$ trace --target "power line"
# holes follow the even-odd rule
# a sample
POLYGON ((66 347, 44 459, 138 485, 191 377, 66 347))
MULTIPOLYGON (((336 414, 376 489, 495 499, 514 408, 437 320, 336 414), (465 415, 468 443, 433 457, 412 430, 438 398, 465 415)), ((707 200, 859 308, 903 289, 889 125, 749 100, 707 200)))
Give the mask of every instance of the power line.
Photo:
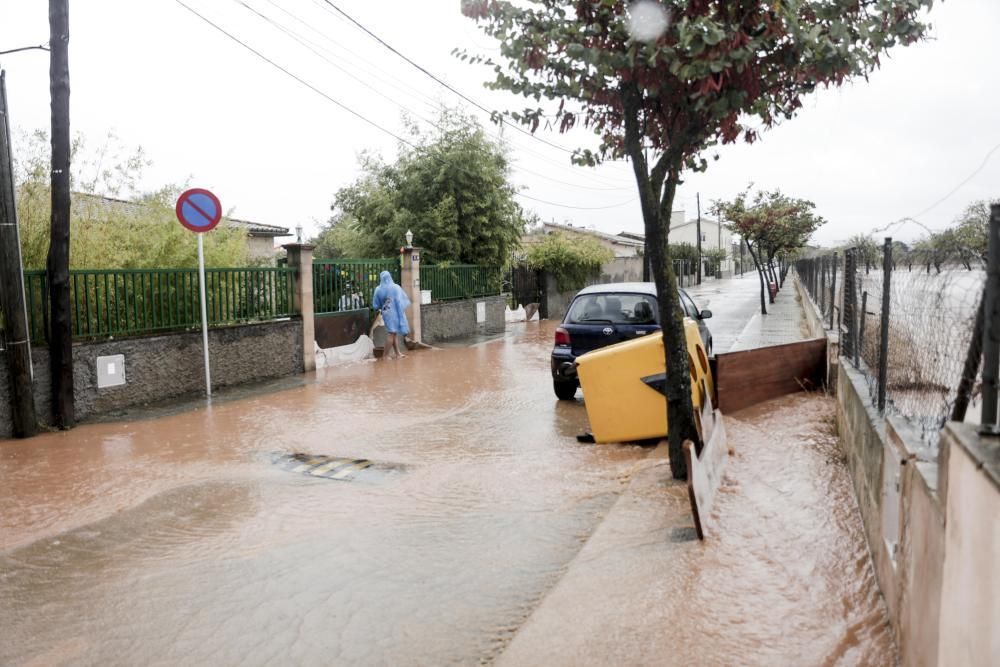
MULTIPOLYGON (((405 139, 347 106, 266 56, 189 6, 181 0, 174 1, 202 20, 264 61, 352 115, 417 151, 422 150, 418 146, 405 139)), ((610 206, 586 207, 567 205, 540 199, 516 192, 515 195, 534 201, 563 208, 583 210, 599 210, 621 206, 629 203, 635 199, 610 206)), ((445 162, 436 156, 430 156, 436 159, 445 162)))
POLYGON ((35 50, 50 51, 49 46, 45 45, 38 45, 34 46, 21 47, 2 51, 0 51, 0 55, 5 55, 31 50, 35 50))
POLYGON ((621 207, 634 202, 638 200, 638 197, 634 197, 626 201, 611 205, 591 207, 587 206, 578 206, 561 204, 540 199, 518 192, 516 195, 530 200, 559 207, 563 208, 581 210, 601 210, 621 207))
MULTIPOLYGON (((329 0, 321 0, 387 49, 442 86, 474 106, 493 116, 493 112, 448 84, 411 59, 400 52, 329 0)), ((573 154, 574 151, 548 141, 498 116, 500 122, 535 140, 564 152, 573 154)))
MULTIPOLYGON (((362 30, 382 45, 424 73, 437 83, 448 89, 488 115, 493 119, 493 112, 453 88, 447 83, 442 81, 386 43, 380 38, 334 5, 324 0, 312 0, 315 4, 331 15, 343 22, 352 24, 362 30), (339 13, 332 12, 327 6, 336 8, 339 13)), ((568 173, 572 172, 575 177, 583 177, 608 185, 617 186, 613 189, 631 189, 633 184, 630 179, 627 185, 597 174, 589 173, 582 173, 564 164, 552 161, 547 155, 522 145, 516 144, 511 140, 511 144, 532 155, 568 173)), ((544 140, 530 132, 524 130, 518 126, 500 118, 502 124, 513 128, 530 139, 536 140, 570 154, 574 152, 544 140)), ((431 102, 434 107, 443 108, 439 103, 431 102)), ((273 5, 273 0, 265 0, 273 5)), ((324 39, 331 39, 324 34, 324 39)))
POLYGON ((984 169, 992 155, 1000 148, 1000 144, 997 144, 987 153, 979 166, 966 178, 946 194, 922 211, 910 217, 917 218, 925 214, 945 201, 961 188, 969 182, 984 169))
MULTIPOLYGON (((413 98, 437 110, 447 110, 445 106, 388 72, 377 67, 373 68, 398 83, 391 83, 374 72, 367 65, 367 61, 303 19, 272 0, 265 1, 333 46, 354 58, 348 58, 335 54, 329 49, 279 23, 241 0, 234 0, 290 37, 328 63, 384 98, 427 123, 437 126, 431 121, 381 92, 317 51, 317 47, 353 67, 364 70, 371 76, 390 86, 402 87, 413 92, 413 98)), ((590 180, 603 186, 590 186, 578 183, 571 183, 519 166, 519 170, 553 182, 577 188, 607 191, 618 191, 633 190, 634 184, 631 180, 627 183, 572 168, 526 146, 507 140, 511 145, 564 172, 573 178, 590 180)), ((331 11, 319 0, 314 0, 318 7, 346 24, 347 20, 331 11)), ((504 141, 502 134, 485 130, 492 137, 504 141)))
MULTIPOLYGON (((437 123, 425 117, 401 103, 395 100, 333 61, 313 46, 311 42, 299 34, 274 20, 256 9, 243 0, 233 0, 238 4, 254 14, 310 51, 318 57, 383 98, 422 121, 443 132, 444 128, 437 123)), ((564 181, 521 166, 513 166, 519 171, 556 183, 571 187, 590 190, 611 191, 631 190, 631 187, 602 187, 564 181)), ((279 6, 274 5, 296 20, 294 15, 279 6)))
POLYGON ((293 73, 261 53, 204 16, 180 0, 174 1, 223 34, 277 69, 344 110, 366 123, 408 145, 415 148, 415 146, 396 134, 340 102, 308 82, 293 73))

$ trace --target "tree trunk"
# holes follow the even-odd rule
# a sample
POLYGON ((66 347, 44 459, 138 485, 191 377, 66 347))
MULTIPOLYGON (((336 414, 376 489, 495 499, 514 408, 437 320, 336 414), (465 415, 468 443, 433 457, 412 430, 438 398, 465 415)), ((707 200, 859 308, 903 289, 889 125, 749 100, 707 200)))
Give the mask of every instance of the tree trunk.
POLYGON ((662 210, 669 211, 672 206, 676 185, 676 178, 665 183, 660 208, 661 214, 651 220, 644 215, 647 248, 651 255, 651 270, 657 289, 660 318, 667 372, 665 389, 668 431, 668 445, 671 471, 674 479, 685 479, 688 475, 682 447, 684 440, 699 441, 694 419, 694 411, 691 393, 689 361, 681 307, 679 301, 677 280, 669 254, 668 240, 669 232, 669 215, 663 221, 662 210))
POLYGON ((645 250, 649 258, 650 270, 657 288, 659 312, 666 367, 665 393, 668 430, 668 443, 671 472, 675 479, 686 479, 687 470, 682 447, 683 440, 699 441, 694 419, 689 362, 676 276, 669 256, 668 239, 672 206, 683 163, 682 156, 663 153, 650 170, 642 145, 642 134, 639 124, 639 109, 641 95, 636 87, 626 84, 622 90, 625 131, 625 148, 634 169, 645 228, 645 250))
MULTIPOLYGON (((773 263, 773 256, 770 250, 766 250, 767 256, 766 268, 769 284, 774 284, 777 288, 777 280, 775 274, 773 263)), ((769 288, 768 293, 769 303, 774 304, 775 300, 774 292, 769 288)), ((761 249, 762 260, 764 256, 765 249, 761 249)))
POLYGON ((50 244, 47 260, 47 276, 51 311, 49 336, 50 366, 52 382, 53 414, 55 425, 60 428, 71 428, 74 422, 74 393, 69 278, 70 214, 70 138, 68 45, 69 35, 68 0, 49 0, 50 46, 51 145, 52 151, 50 244))
POLYGON ((765 292, 766 288, 764 276, 764 270, 757 256, 754 252, 748 241, 744 240, 748 252, 749 252, 756 268, 760 282, 760 294, 761 314, 767 314, 765 292))

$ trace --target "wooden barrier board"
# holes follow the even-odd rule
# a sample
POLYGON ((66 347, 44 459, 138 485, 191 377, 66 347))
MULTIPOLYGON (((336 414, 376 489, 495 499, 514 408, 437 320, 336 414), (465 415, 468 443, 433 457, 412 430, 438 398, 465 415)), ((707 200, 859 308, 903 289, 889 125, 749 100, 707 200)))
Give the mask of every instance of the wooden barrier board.
POLYGON ((705 441, 700 453, 696 452, 695 444, 688 439, 682 444, 688 472, 688 493, 698 538, 704 541, 706 533, 711 529, 711 512, 728 459, 728 447, 723 418, 721 412, 716 410, 711 417, 713 425, 709 439, 705 441))
POLYGON ((822 388, 826 375, 827 350, 825 337, 793 343, 741 351, 717 354, 715 361, 715 386, 718 409, 729 413, 781 396, 800 391, 822 388))

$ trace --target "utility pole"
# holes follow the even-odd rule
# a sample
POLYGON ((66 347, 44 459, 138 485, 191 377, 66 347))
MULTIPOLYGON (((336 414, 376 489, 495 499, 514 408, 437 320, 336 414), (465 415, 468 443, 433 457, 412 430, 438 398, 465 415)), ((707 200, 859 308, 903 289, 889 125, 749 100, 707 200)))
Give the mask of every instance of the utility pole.
POLYGON ((722 264, 724 258, 724 254, 722 251, 721 237, 722 219, 720 214, 719 217, 716 221, 718 237, 717 246, 717 254, 720 258, 717 265, 717 273, 716 278, 721 280, 722 264))
POLYGON ((5 72, 0 71, 0 302, 7 339, 5 343, 9 372, 13 432, 16 437, 29 437, 37 434, 37 423, 33 391, 33 372, 24 293, 23 272, 15 198, 9 118, 5 79, 5 72))
POLYGON ((71 318, 69 280, 70 212, 70 131, 68 43, 69 35, 68 0, 49 0, 50 50, 51 143, 52 151, 50 243, 47 261, 47 277, 50 307, 50 326, 48 334, 54 419, 55 427, 66 429, 72 427, 75 422, 71 318))
POLYGON ((697 271, 696 276, 698 285, 702 284, 702 268, 701 229, 700 197, 700 193, 696 193, 697 217, 696 236, 697 234, 697 271))

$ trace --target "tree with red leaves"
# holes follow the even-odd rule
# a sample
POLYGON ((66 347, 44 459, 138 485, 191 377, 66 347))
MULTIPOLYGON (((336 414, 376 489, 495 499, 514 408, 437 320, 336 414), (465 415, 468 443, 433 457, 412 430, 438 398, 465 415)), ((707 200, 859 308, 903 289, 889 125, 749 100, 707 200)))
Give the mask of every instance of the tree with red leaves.
MULTIPOLYGON (((707 164, 701 153, 715 144, 757 140, 759 130, 791 118, 802 105, 802 97, 822 86, 835 86, 873 71, 887 50, 923 39, 928 27, 921 15, 933 0, 643 0, 632 4, 619 0, 463 0, 462 11, 500 42, 500 58, 471 57, 472 62, 492 64, 496 76, 489 87, 511 91, 537 103, 544 99, 556 103, 555 109, 533 106, 508 115, 535 130, 546 115, 554 112, 558 128, 564 132, 581 123, 600 135, 599 147, 580 149, 573 155, 576 163, 592 165, 607 159, 627 158, 632 163, 645 225, 646 247, 658 292, 667 368, 680 370, 688 365, 675 276, 672 270, 668 243, 671 208, 683 170, 704 170, 707 164)), ((676 478, 686 477, 681 441, 696 438, 688 372, 669 372, 666 389, 671 469, 676 478)))
MULTIPOLYGON (((774 274, 774 259, 787 252, 804 246, 814 231, 826 221, 813 213, 814 203, 807 200, 788 197, 778 190, 756 193, 752 203, 748 203, 749 188, 730 201, 717 200, 713 203, 712 212, 728 221, 727 226, 741 237, 757 269, 760 280, 760 301, 762 314, 767 314, 765 302, 765 282, 774 282, 777 287, 779 277, 774 274)), ((770 302, 774 304, 774 298, 771 294, 770 302)))

